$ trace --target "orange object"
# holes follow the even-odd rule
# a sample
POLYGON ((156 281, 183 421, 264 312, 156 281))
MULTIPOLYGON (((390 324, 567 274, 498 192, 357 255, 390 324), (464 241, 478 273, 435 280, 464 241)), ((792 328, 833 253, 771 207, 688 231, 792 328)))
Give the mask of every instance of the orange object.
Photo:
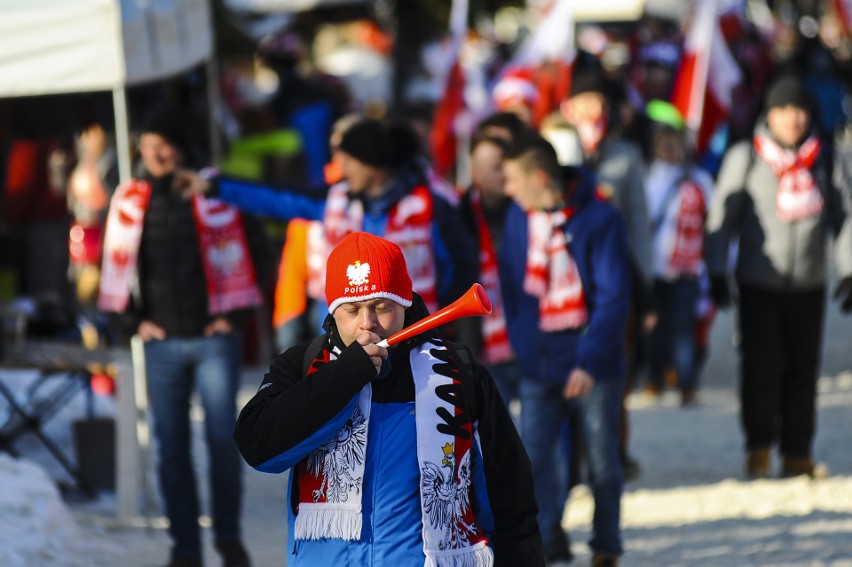
POLYGON ((475 283, 464 295, 451 304, 415 323, 377 344, 385 348, 408 339, 426 331, 461 318, 470 316, 487 315, 491 313, 491 302, 487 293, 482 285, 475 283))
POLYGON ((107 374, 99 373, 91 375, 90 383, 91 389, 96 395, 103 396, 113 396, 116 392, 115 380, 107 374))
POLYGON ((308 230, 311 222, 303 219, 294 219, 289 222, 286 233, 286 239, 282 250, 276 287, 274 294, 273 326, 277 328, 304 313, 307 304, 306 291, 308 276, 307 256, 308 230))

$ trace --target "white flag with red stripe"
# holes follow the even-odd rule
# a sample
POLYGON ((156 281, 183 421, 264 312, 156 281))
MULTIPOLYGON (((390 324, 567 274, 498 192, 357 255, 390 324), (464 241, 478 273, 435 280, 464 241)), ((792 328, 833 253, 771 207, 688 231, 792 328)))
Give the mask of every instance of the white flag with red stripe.
POLYGON ((731 112, 733 90, 742 79, 742 74, 722 35, 717 10, 717 0, 699 0, 685 41, 684 52, 673 91, 672 102, 680 111, 695 136, 695 146, 699 154, 706 149, 713 134, 731 112))
POLYGON ((852 0, 831 0, 835 12, 842 29, 847 35, 852 34, 852 0))
POLYGON ((438 75, 438 90, 442 95, 435 109, 430 137, 430 146, 434 169, 439 176, 445 177, 449 174, 456 159, 457 148, 456 122, 464 107, 464 74, 460 61, 460 54, 467 32, 468 0, 453 0, 449 19, 450 42, 444 59, 447 63, 438 75))
POLYGON ((569 95, 572 69, 576 54, 574 13, 571 0, 550 0, 540 14, 536 25, 500 73, 501 78, 510 69, 525 68, 530 70, 539 94, 533 111, 535 124, 548 113, 558 108, 559 103, 569 95))
POLYGON ((574 18, 571 0, 552 0, 544 9, 537 24, 515 53, 507 67, 532 67, 545 62, 559 62, 571 64, 576 56, 576 49, 574 35, 574 18))

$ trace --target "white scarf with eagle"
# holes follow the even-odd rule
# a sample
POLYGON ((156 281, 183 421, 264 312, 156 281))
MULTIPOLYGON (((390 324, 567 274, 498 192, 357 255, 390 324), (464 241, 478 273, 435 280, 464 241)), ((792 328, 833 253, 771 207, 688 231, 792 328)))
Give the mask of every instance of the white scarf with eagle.
MULTIPOLYGON (((461 426, 469 434, 458 435, 442 432, 446 423, 441 414, 453 416, 464 410, 453 405, 445 398, 460 394, 458 381, 435 370, 436 366, 445 362, 433 354, 433 350, 446 351, 446 346, 427 342, 411 351, 410 359, 415 385, 415 417, 418 457, 421 481, 420 490, 425 567, 492 567, 493 552, 473 513, 472 490, 472 459, 473 444, 478 438, 472 423, 461 426)), ((294 471, 299 477, 300 502, 295 522, 295 538, 300 541, 330 538, 358 541, 364 519, 361 505, 372 388, 368 383, 361 392, 352 416, 332 440, 312 452, 294 471)))

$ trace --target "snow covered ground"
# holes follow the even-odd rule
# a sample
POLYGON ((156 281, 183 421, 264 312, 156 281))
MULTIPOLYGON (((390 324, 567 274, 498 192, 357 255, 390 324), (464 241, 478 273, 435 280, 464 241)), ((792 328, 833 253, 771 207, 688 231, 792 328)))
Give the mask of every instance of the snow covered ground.
MULTIPOLYGON (((830 478, 816 482, 804 478, 745 481, 742 475, 743 457, 736 396, 736 356, 731 341, 734 327, 729 313, 717 319, 699 406, 681 409, 673 392, 665 395, 660 403, 651 404, 639 394, 631 396, 632 451, 642 464, 642 477, 626 486, 622 521, 627 549, 623 566, 852 566, 852 351, 849 347, 852 320, 838 317, 830 307, 819 399, 819 421, 815 455, 830 467, 830 478)), ((162 519, 119 527, 113 517, 114 498, 104 493, 95 502, 62 501, 51 480, 60 474, 38 445, 24 440, 17 447, 40 466, 25 460, 14 461, 0 453, 0 565, 5 567, 56 566, 97 566, 149 567, 166 562, 169 544, 162 519)), ((287 548, 284 505, 286 477, 261 474, 246 468, 245 539, 257 566, 284 565, 287 548)), ((589 564, 588 540, 592 506, 587 490, 579 486, 572 494, 563 523, 571 533, 577 565, 589 564)), ((245 369, 243 401, 253 394, 264 369, 245 369)), ((47 430, 69 443, 67 421, 74 418, 72 407, 67 417, 59 416, 47 430)), ((209 540, 205 551, 208 566, 219 564, 209 540)), ((197 462, 204 466, 203 442, 195 446, 197 462)))

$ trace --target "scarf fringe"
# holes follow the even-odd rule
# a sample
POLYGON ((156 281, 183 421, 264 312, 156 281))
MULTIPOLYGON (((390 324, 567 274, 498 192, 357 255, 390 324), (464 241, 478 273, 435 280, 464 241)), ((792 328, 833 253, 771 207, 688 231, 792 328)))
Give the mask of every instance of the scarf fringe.
POLYGON ((329 538, 356 541, 360 539, 362 527, 362 511, 358 508, 346 508, 336 507, 332 504, 325 504, 315 505, 300 503, 299 512, 295 519, 294 536, 296 540, 316 540, 329 538))
POLYGON ((427 552, 427 555, 424 567, 493 567, 494 561, 493 550, 482 541, 472 548, 467 548, 450 552, 442 552, 438 555, 427 552))

